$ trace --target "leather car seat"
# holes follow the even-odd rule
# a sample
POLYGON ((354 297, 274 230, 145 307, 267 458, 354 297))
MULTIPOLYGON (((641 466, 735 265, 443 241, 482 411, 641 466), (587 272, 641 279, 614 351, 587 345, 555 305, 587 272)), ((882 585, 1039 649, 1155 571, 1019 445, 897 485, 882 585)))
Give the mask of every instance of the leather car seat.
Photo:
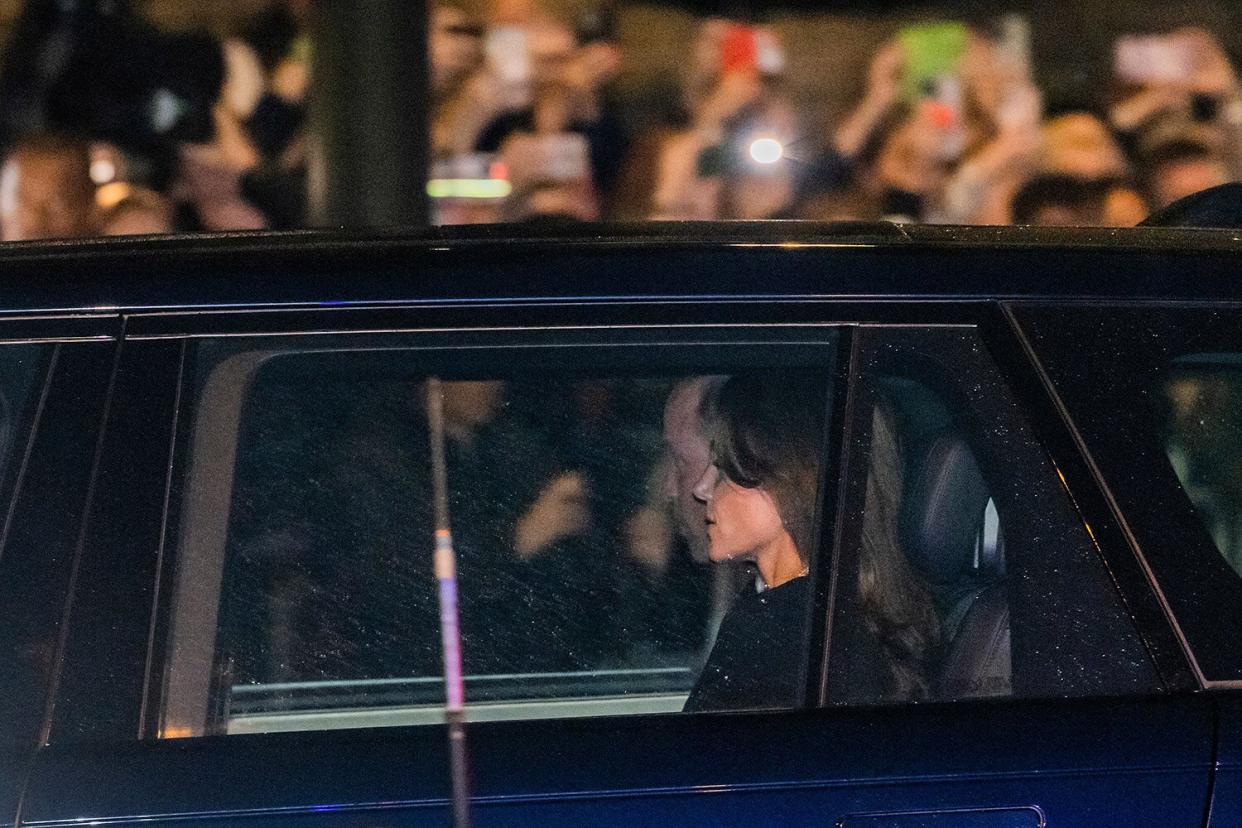
POLYGON ((931 583, 942 611, 943 632, 946 645, 935 686, 936 698, 958 698, 1008 694, 1011 688, 1010 619, 1005 577, 1005 559, 1003 536, 994 504, 970 446, 953 430, 943 430, 929 437, 913 454, 905 488, 900 527, 906 553, 913 567, 931 583))

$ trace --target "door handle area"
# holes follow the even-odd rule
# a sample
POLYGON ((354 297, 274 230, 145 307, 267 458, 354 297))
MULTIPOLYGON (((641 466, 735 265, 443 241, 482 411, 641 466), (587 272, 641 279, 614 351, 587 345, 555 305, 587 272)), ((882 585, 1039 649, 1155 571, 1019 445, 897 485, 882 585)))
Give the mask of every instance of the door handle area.
POLYGON ((836 822, 836 828, 1045 828, 1046 821, 1042 810, 1035 806, 996 808, 921 810, 915 811, 858 813, 840 817, 836 822))

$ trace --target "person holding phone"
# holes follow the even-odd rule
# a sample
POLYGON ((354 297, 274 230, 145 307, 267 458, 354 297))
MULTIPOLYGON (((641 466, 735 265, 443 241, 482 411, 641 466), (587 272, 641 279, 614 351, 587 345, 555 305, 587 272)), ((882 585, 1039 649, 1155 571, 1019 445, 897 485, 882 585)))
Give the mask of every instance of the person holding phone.
POLYGON ((972 34, 959 22, 911 26, 901 30, 896 37, 879 48, 870 62, 863 98, 834 131, 808 177, 807 190, 854 190, 873 205, 870 217, 912 221, 920 220, 934 201, 966 144, 966 94, 961 67, 972 34))
POLYGON ((1242 178, 1242 81, 1219 41, 1203 28, 1187 27, 1165 34, 1119 37, 1114 47, 1114 74, 1117 82, 1126 92, 1108 113, 1113 126, 1127 137, 1141 163, 1141 173, 1153 204, 1159 207, 1210 186, 1242 178))
POLYGON ((873 215, 903 221, 924 220, 963 223, 1001 223, 1007 220, 1008 197, 1020 184, 1037 146, 1042 99, 1030 76, 1028 34, 1021 18, 1003 18, 999 33, 990 37, 956 22, 910 25, 877 51, 871 62, 866 91, 860 103, 836 130, 818 164, 819 186, 859 193, 873 204, 873 215))
POLYGON ((699 38, 701 50, 714 53, 716 70, 703 95, 693 102, 687 128, 669 137, 660 148, 652 204, 652 218, 689 220, 736 219, 759 219, 779 216, 789 208, 795 193, 795 163, 788 156, 799 151, 800 130, 796 113, 781 91, 785 55, 772 30, 743 23, 706 20, 699 38))

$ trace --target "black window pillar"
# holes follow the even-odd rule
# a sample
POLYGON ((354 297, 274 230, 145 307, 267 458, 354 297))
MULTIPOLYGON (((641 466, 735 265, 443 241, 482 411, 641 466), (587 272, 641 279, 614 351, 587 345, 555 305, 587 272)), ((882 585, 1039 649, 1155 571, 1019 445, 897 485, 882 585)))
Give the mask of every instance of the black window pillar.
POLYGON ((429 214, 426 193, 429 126, 429 79, 427 52, 427 6, 422 0, 318 0, 316 5, 315 42, 313 56, 313 95, 314 139, 309 186, 312 224, 356 227, 427 225, 429 214))

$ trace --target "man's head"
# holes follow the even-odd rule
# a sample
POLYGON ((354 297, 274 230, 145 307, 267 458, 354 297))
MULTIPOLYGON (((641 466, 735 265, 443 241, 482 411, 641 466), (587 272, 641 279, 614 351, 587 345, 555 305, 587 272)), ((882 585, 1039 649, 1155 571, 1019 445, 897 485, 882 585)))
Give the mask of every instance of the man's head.
POLYGON ((1204 142, 1186 139, 1171 141, 1152 150, 1146 157, 1147 183, 1151 198, 1157 208, 1162 208, 1185 197, 1228 182, 1230 178, 1228 167, 1215 149, 1204 142))
POLYGON ((1092 226, 1115 227, 1134 226, 1144 219, 1148 212, 1147 204, 1135 187, 1126 181, 1116 179, 1088 180, 1061 174, 1047 174, 1034 177, 1024 184, 1015 194, 1010 206, 1014 223, 1041 226, 1092 226))
POLYGON ((0 171, 0 234, 5 241, 51 238, 81 237, 91 232, 94 188, 90 176, 90 155, 88 147, 82 142, 56 135, 42 135, 23 140, 8 154, 0 171))
POLYGON ((715 398, 726 377, 720 376, 702 376, 682 380, 673 387, 666 402, 664 413, 664 440, 672 462, 666 482, 665 493, 672 504, 677 531, 685 540, 694 559, 706 563, 708 542, 706 530, 704 504, 694 497, 694 487, 712 461, 708 430, 715 398))
POLYGON ((1130 171, 1124 153, 1113 137, 1111 130, 1099 117, 1086 112, 1070 112, 1049 119, 1041 126, 1041 142, 1036 165, 1041 174, 1068 176, 1084 180, 1125 177, 1130 171))
POLYGON ((1105 205, 1106 190, 1096 182, 1065 174, 1052 174, 1035 177, 1022 186, 1014 196, 1011 206, 1013 220, 1018 224, 1027 224, 1039 226, 1093 226, 1101 224, 1105 205))
POLYGON ((433 7, 429 35, 429 50, 433 90, 439 94, 446 92, 475 68, 482 58, 483 29, 480 23, 471 17, 467 11, 455 5, 438 4, 433 7))

